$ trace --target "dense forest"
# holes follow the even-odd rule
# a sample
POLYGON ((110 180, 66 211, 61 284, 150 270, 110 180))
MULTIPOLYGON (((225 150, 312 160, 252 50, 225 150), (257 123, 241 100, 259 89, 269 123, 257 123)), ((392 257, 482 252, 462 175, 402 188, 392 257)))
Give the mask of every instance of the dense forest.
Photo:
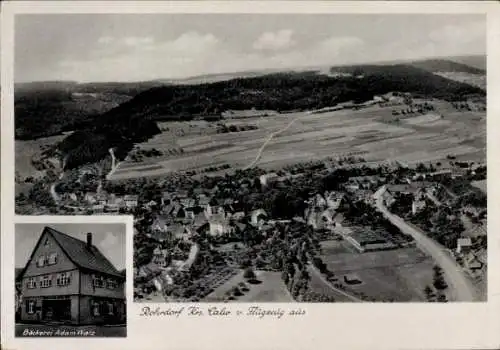
POLYGON ((167 86, 154 88, 139 94, 108 113, 126 113, 156 120, 181 120, 186 117, 212 115, 228 110, 260 109, 281 111, 317 109, 352 100, 359 103, 372 99, 374 95, 395 91, 408 92, 416 96, 430 97, 448 100, 462 100, 471 95, 485 96, 485 90, 437 76, 427 71, 407 65, 373 66, 355 66, 334 68, 334 70, 350 73, 354 76, 333 77, 319 74, 314 71, 295 73, 279 73, 250 78, 240 78, 208 84, 167 86))

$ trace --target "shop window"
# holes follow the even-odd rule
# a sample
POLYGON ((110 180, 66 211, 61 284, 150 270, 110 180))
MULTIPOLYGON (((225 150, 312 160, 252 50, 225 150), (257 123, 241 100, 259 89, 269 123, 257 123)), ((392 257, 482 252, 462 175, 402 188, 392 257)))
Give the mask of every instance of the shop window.
POLYGON ((35 312, 35 301, 33 300, 27 300, 26 303, 26 312, 29 314, 34 314, 35 312))

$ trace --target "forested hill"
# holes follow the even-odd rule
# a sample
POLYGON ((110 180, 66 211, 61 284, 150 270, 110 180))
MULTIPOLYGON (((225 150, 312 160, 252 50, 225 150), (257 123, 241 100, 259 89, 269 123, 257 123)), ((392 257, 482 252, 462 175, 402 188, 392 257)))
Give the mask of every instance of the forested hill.
POLYGON ((166 85, 158 82, 143 82, 125 83, 121 82, 113 83, 80 83, 68 81, 46 81, 42 82, 22 83, 15 84, 15 139, 34 139, 53 135, 78 128, 81 123, 93 121, 96 117, 130 99, 139 93, 156 86, 166 85))
POLYGON ((131 115, 160 120, 186 119, 196 115, 213 115, 229 109, 248 109, 252 108, 281 111, 316 109, 351 100, 362 102, 372 99, 374 95, 386 93, 392 91, 408 92, 418 96, 424 96, 456 101, 467 95, 486 95, 482 89, 441 77, 411 65, 398 64, 389 66, 369 65, 331 68, 331 72, 349 73, 341 76, 321 75, 314 71, 291 73, 281 73, 249 78, 240 78, 208 84, 163 86, 144 91, 132 99, 104 114, 115 116, 131 115))
MULTIPOLYGON (((426 70, 432 72, 459 72, 473 74, 479 74, 484 75, 487 71, 484 69, 461 63, 450 60, 438 59, 430 59, 427 60, 412 62, 412 66, 426 70)), ((458 61, 461 58, 457 58, 458 61)))

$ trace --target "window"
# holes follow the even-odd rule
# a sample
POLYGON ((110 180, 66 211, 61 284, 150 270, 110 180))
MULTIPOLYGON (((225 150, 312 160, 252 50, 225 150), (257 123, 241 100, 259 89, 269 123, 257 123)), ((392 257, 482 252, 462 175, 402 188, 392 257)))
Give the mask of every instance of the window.
POLYGON ((108 279, 107 284, 107 288, 112 290, 116 288, 117 286, 117 285, 116 281, 112 279, 108 279))
POLYGON ((100 304, 98 302, 94 301, 92 301, 91 304, 92 315, 95 316, 100 316, 100 304))
POLYGON ((114 315, 114 305, 110 302, 108 302, 108 315, 114 315))
POLYGON ((49 240, 50 239, 46 238, 44 244, 44 246, 49 246, 50 245, 49 240))
POLYGON ((51 253, 48 258, 48 265, 53 265, 57 263, 57 253, 51 253))
POLYGON ((40 284, 41 288, 44 288, 51 287, 52 283, 52 276, 50 275, 46 275, 41 277, 40 284))
POLYGON ((26 303, 26 312, 29 314, 31 314, 35 313, 35 301, 33 300, 27 300, 26 303))
POLYGON ((43 267, 45 264, 45 257, 46 256, 42 255, 37 259, 37 267, 43 267))
POLYGON ((71 282, 71 274, 67 272, 68 273, 60 273, 57 275, 56 282, 57 286, 65 286, 70 284, 71 282))
POLYGON ((93 275, 93 286, 97 288, 103 288, 104 286, 104 278, 101 276, 93 275))
POLYGON ((36 282, 35 278, 31 277, 33 278, 29 278, 28 281, 27 287, 30 289, 32 289, 36 288, 36 282))

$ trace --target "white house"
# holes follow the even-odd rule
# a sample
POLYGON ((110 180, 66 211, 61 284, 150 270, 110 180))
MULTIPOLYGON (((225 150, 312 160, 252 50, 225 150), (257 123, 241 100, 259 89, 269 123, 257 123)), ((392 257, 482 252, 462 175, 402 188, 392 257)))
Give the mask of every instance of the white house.
POLYGON ((256 226, 260 226, 268 217, 268 216, 265 210, 261 209, 256 209, 258 210, 254 210, 251 215, 251 221, 252 225, 256 226))
POLYGON ((234 227, 230 226, 228 222, 226 220, 222 219, 215 219, 213 218, 209 220, 209 234, 212 236, 218 236, 231 233, 234 232, 234 227))
POLYGON ((422 210, 426 207, 426 203, 425 200, 417 199, 415 199, 412 203, 412 214, 414 215, 418 212, 422 210))
POLYGON ((205 213, 206 218, 209 219, 213 215, 221 215, 225 217, 226 215, 226 213, 223 207, 221 206, 213 206, 207 205, 207 206, 204 211, 205 213))
POLYGON ((261 186, 266 186, 277 179, 278 177, 278 175, 277 174, 273 172, 274 173, 269 173, 261 175, 259 178, 259 179, 261 186))
POLYGON ((456 252, 459 253, 466 253, 471 250, 470 249, 472 245, 471 239, 469 238, 459 238, 457 241, 457 245, 456 252))
POLYGON ((125 197, 124 195, 125 206, 130 209, 137 207, 138 203, 138 196, 136 195, 126 195, 125 197))

